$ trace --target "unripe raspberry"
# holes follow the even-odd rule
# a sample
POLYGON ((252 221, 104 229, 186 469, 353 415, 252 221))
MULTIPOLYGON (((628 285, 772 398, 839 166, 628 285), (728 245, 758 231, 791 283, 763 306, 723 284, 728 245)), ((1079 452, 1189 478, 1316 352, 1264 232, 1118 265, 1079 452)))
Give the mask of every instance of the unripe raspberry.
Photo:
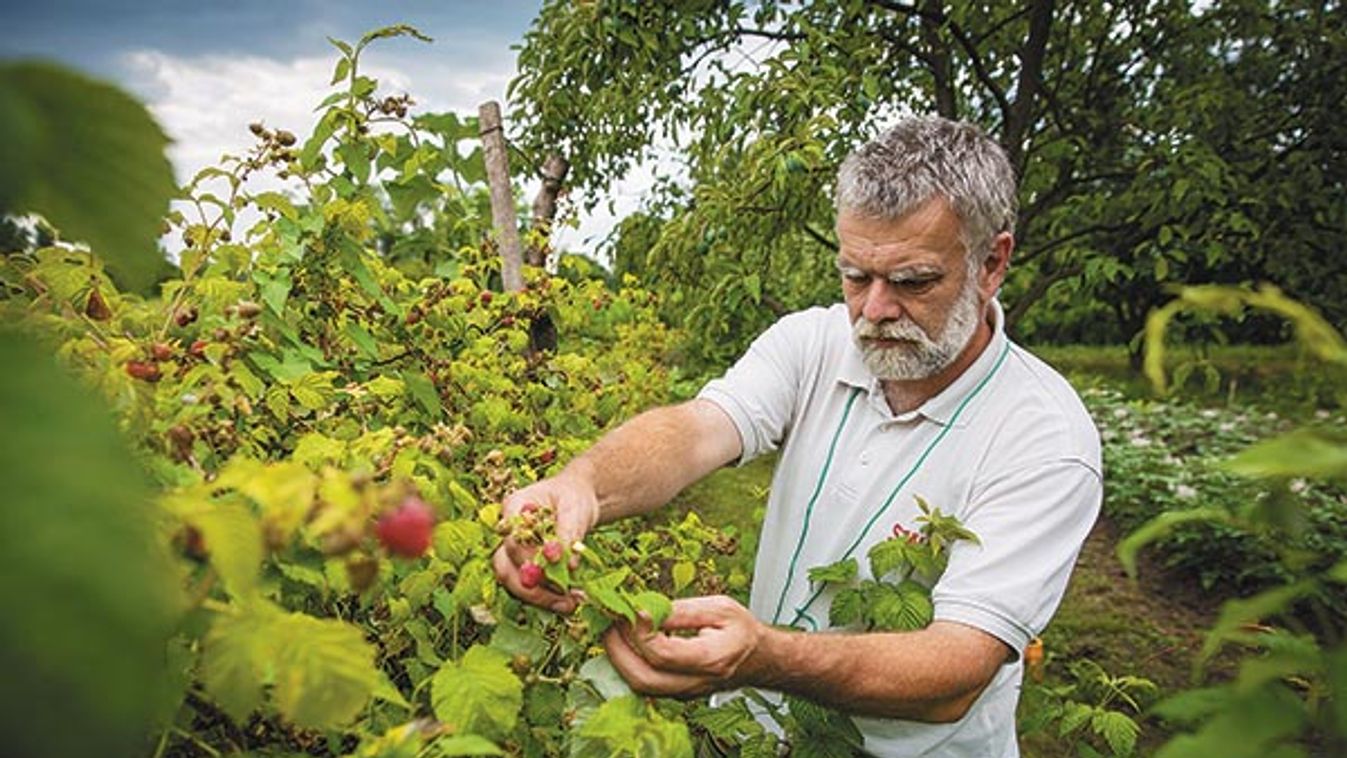
POLYGON ((128 361, 125 365, 125 370, 127 374, 136 379, 148 382, 156 382, 160 379, 161 375, 159 367, 155 363, 144 361, 134 361, 128 361))

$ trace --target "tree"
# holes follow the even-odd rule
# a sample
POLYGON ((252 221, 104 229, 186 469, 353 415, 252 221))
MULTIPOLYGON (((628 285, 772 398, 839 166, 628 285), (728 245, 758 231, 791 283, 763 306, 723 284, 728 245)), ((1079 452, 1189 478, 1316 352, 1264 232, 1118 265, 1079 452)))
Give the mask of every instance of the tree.
POLYGON ((673 145, 684 158, 685 180, 667 172, 648 209, 665 222, 641 273, 688 302, 715 291, 715 317, 691 321, 713 363, 734 352, 778 311, 832 298, 831 181, 844 154, 902 112, 934 112, 979 123, 1004 146, 1022 179, 1016 266, 1005 293, 1011 324, 1037 338, 1129 339, 1140 330, 1146 312, 1164 297, 1163 283, 1185 279, 1236 281, 1272 275, 1312 277, 1326 290, 1340 291, 1341 267, 1322 256, 1323 238, 1342 228, 1341 143, 1325 107, 1343 99, 1343 77, 1332 74, 1344 39, 1341 4, 1250 0, 1196 10, 1183 0, 1107 3, 1096 0, 1035 0, 1014 4, 944 0, 835 0, 806 3, 671 2, 546 2, 519 53, 520 76, 512 83, 513 116, 526 149, 559 149, 571 161, 574 186, 594 198, 660 145, 673 145), (1286 156, 1314 169, 1315 182, 1300 187, 1286 156), (1088 333, 1072 328, 1080 315, 1104 327, 1088 333), (1300 223, 1288 220, 1298 206, 1318 210, 1300 223), (1304 105, 1295 105, 1307 86, 1317 88, 1304 105))

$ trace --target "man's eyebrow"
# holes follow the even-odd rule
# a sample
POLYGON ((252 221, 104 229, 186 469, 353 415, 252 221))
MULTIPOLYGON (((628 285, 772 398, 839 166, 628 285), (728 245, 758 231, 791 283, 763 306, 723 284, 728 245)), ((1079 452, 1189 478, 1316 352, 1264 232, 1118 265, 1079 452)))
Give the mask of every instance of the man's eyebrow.
MULTIPOLYGON (((927 264, 914 264, 907 266, 902 266, 882 274, 882 276, 890 281, 899 282, 936 279, 944 275, 944 270, 940 267, 927 264)), ((856 264, 845 260, 839 256, 834 260, 838 270, 843 272, 854 271, 874 275, 875 272, 868 271, 856 264)))

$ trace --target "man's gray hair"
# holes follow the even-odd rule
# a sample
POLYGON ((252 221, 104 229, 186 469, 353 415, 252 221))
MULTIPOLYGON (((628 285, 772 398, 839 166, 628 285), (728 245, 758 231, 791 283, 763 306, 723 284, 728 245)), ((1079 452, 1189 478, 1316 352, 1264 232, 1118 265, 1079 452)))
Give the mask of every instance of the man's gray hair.
POLYGON ((992 239, 1002 231, 1013 232, 1017 209, 1016 183, 1013 170, 1003 149, 976 126, 933 116, 907 118, 850 154, 839 169, 837 184, 837 210, 882 219, 898 219, 936 197, 943 197, 961 220, 962 238, 973 266, 982 261, 991 250, 992 239))

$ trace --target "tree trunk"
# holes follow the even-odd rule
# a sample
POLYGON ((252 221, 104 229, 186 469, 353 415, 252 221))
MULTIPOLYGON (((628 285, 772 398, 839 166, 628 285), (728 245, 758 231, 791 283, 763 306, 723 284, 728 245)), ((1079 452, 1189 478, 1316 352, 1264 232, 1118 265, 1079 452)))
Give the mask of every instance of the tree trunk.
POLYGON ((547 158, 542 170, 542 185, 534 201, 532 211, 532 228, 535 233, 533 242, 526 252, 526 261, 529 265, 544 267, 550 246, 550 236, 557 209, 557 200, 564 180, 569 170, 569 163, 559 155, 553 154, 547 158))
POLYGON ((505 291, 518 291, 523 289, 521 246, 509 173, 507 153, 499 105, 494 101, 488 101, 479 106, 479 125, 491 203, 493 222, 497 235, 497 242, 502 261, 502 282, 505 291))

